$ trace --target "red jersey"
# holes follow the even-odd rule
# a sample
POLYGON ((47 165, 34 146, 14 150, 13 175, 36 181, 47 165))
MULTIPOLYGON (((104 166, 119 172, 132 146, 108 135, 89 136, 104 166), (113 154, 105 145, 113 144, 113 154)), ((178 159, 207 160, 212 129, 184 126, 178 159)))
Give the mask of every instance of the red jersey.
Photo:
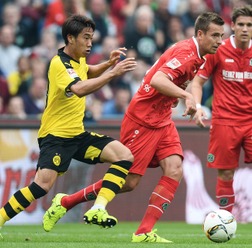
POLYGON ((180 86, 188 81, 193 79, 199 68, 205 61, 199 54, 198 44, 195 38, 193 38, 179 42, 168 48, 156 62, 147 72, 138 91, 132 99, 126 112, 126 115, 132 120, 146 127, 157 128, 167 125, 172 121, 171 118, 172 111, 171 110, 172 104, 176 98, 170 97, 162 94, 150 86, 150 82, 153 76, 157 71, 161 71, 167 75, 172 82, 178 86, 180 86))
POLYGON ((212 121, 214 124, 237 125, 252 123, 252 42, 250 42, 249 48, 244 51, 238 48, 236 48, 233 34, 230 38, 226 39, 218 49, 216 54, 206 56, 207 60, 203 67, 199 70, 198 75, 203 78, 208 79, 212 74, 212 80, 214 89, 212 107, 212 121))
POLYGON ((45 19, 44 26, 47 27, 54 24, 55 25, 57 25, 62 26, 64 22, 66 19, 66 17, 64 9, 64 5, 62 1, 61 0, 57 0, 50 3, 47 8, 47 11, 45 19))

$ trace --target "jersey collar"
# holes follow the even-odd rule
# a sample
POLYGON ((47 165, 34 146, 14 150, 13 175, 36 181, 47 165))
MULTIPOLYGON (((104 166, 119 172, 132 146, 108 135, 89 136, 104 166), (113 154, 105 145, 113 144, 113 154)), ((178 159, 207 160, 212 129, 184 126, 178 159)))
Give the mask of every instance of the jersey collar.
POLYGON ((192 39, 196 47, 197 53, 199 58, 202 59, 203 58, 200 54, 199 49, 199 45, 195 37, 193 35, 192 39))
POLYGON ((61 56, 67 57, 69 60, 72 60, 79 64, 79 61, 77 61, 63 51, 65 47, 61 47, 63 48, 59 48, 58 51, 58 55, 61 56))
MULTIPOLYGON (((232 46, 236 49, 237 48, 235 42, 235 38, 234 40, 235 35, 233 33, 230 37, 230 41, 232 46)), ((252 40, 251 39, 248 47, 249 48, 251 48, 252 44, 252 40)))

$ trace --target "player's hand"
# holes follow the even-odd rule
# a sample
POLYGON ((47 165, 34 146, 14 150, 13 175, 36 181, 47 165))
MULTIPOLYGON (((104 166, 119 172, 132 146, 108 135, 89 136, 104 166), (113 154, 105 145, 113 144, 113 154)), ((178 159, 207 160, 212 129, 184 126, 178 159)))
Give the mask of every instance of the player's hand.
POLYGON ((119 76, 127 72, 131 71, 135 69, 137 65, 137 61, 136 63, 135 58, 125 58, 125 59, 117 63, 113 69, 111 70, 116 74, 114 75, 119 76))
POLYGON ((208 119, 205 111, 201 108, 197 109, 197 111, 194 116, 194 119, 197 126, 201 127, 205 127, 205 125, 203 121, 204 120, 208 119))
POLYGON ((126 53, 125 53, 127 50, 127 48, 123 47, 121 48, 116 49, 118 50, 113 50, 110 54, 109 62, 110 66, 112 66, 116 64, 122 57, 126 58, 126 53))
POLYGON ((196 104, 194 99, 192 95, 190 94, 188 94, 187 99, 186 97, 185 102, 186 108, 182 116, 186 117, 187 116, 189 115, 190 116, 190 120, 192 120, 197 110, 196 108, 196 104))

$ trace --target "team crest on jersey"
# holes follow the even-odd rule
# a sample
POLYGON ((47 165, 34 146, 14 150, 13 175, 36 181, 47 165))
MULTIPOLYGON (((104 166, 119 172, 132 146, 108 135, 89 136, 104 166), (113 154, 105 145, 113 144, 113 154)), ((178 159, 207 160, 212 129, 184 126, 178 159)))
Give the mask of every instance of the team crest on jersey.
POLYGON ((207 157, 207 161, 210 163, 214 162, 215 156, 212 154, 208 154, 207 157))
POLYGON ((95 200, 96 199, 96 195, 93 193, 88 193, 86 197, 88 200, 95 200))
POLYGON ((220 199, 219 204, 219 205, 223 207, 223 206, 227 206, 228 204, 228 198, 227 198, 224 197, 220 199))
POLYGON ((60 154, 56 153, 54 157, 53 158, 53 162, 55 166, 59 166, 61 162, 61 158, 60 154))
POLYGON ((166 202, 162 204, 162 208, 164 211, 168 208, 169 204, 166 202))
POLYGON ((70 77, 73 78, 77 78, 78 76, 74 70, 75 69, 69 68, 68 67, 67 71, 70 77))
POLYGON ((172 69, 175 69, 179 67, 180 65, 181 67, 181 63, 175 58, 173 58, 173 59, 169 61, 166 65, 172 69))

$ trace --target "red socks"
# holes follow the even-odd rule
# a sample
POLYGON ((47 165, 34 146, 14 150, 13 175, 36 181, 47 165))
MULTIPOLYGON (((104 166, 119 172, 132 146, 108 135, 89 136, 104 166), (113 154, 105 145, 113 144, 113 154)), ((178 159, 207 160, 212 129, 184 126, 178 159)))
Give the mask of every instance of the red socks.
POLYGON ((150 232, 155 224, 162 215, 172 201, 174 197, 174 195, 179 184, 180 183, 171 178, 164 176, 163 175, 152 193, 150 197, 148 206, 140 225, 135 234, 147 233, 150 232))
POLYGON ((84 202, 96 199, 97 195, 100 190, 102 186, 102 180, 99 180, 99 181, 71 195, 65 196, 62 198, 61 202, 62 206, 66 208, 68 212, 68 210, 69 210, 78 204, 84 202))
POLYGON ((228 210, 226 211, 232 212, 233 206, 234 206, 235 198, 233 186, 233 180, 228 181, 224 181, 218 177, 217 179, 216 190, 216 198, 220 208, 221 209, 228 210))

